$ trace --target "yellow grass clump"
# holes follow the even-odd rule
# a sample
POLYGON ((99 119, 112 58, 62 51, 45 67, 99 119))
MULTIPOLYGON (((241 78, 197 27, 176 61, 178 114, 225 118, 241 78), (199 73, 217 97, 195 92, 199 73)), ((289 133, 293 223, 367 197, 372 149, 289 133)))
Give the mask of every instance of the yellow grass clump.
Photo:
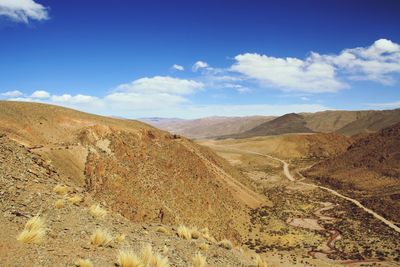
POLYGON ((162 226, 158 226, 156 229, 156 232, 162 233, 166 235, 170 235, 170 232, 166 228, 162 226))
POLYGON ((119 243, 123 243, 125 241, 126 235, 124 234, 119 234, 115 237, 115 241, 119 243))
POLYGON ((185 239, 190 240, 192 238, 191 231, 189 228, 183 225, 180 225, 177 229, 177 233, 179 237, 185 239))
POLYGON ((117 257, 117 262, 120 267, 145 267, 147 266, 143 265, 142 260, 132 251, 128 250, 124 249, 126 250, 120 250, 117 257))
POLYGON ((169 253, 169 249, 167 245, 164 245, 162 252, 162 253, 164 256, 168 254, 169 253))
POLYGON ((169 265, 169 263, 168 258, 162 256, 157 254, 154 254, 152 248, 150 244, 148 244, 142 249, 141 254, 141 260, 143 265, 147 267, 168 267, 169 265))
POLYGON ((89 213, 94 217, 99 218, 103 218, 107 215, 107 211, 104 209, 98 204, 93 204, 89 209, 89 213))
POLYGON ((54 206, 58 209, 60 209, 64 207, 64 203, 65 203, 63 199, 59 199, 55 202, 54 206))
POLYGON ((233 248, 232 242, 226 239, 224 239, 218 242, 218 244, 219 246, 229 250, 233 248))
POLYGON ((254 263, 256 267, 268 267, 267 263, 258 255, 257 254, 254 262, 254 263))
POLYGON ((169 265, 169 263, 168 258, 164 257, 160 256, 162 255, 155 254, 151 259, 149 266, 152 267, 168 267, 169 265))
POLYGON ((46 233, 45 224, 45 223, 44 219, 40 218, 38 214, 36 216, 28 220, 26 224, 25 225, 24 230, 18 235, 17 239, 19 242, 26 243, 41 243, 43 240, 46 233))
POLYGON ((208 251, 209 247, 209 245, 207 243, 203 242, 204 243, 200 243, 198 247, 200 250, 204 251, 208 251))
POLYGON ((79 259, 75 264, 75 266, 80 267, 92 267, 94 266, 91 260, 87 259, 79 259))
POLYGON ((112 239, 111 235, 106 231, 101 229, 96 229, 90 238, 91 240, 91 244, 95 246, 106 246, 111 243, 112 239))
POLYGON ((78 205, 81 201, 82 203, 82 197, 81 197, 77 195, 74 196, 69 198, 68 201, 69 203, 73 205, 78 205))
POLYGON ((66 195, 69 191, 69 187, 68 187, 64 185, 59 185, 61 184, 57 185, 53 188, 53 192, 58 194, 61 195, 66 195))
POLYGON ((192 267, 205 267, 207 265, 206 260, 206 259, 199 251, 192 259, 192 267))

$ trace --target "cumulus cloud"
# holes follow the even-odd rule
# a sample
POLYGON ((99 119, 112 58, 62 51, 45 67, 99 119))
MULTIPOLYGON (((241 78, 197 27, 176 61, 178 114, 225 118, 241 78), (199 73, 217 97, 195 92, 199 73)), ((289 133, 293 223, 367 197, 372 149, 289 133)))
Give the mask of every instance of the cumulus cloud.
POLYGON ((4 16, 9 18, 14 21, 18 22, 29 23, 30 20, 45 20, 49 19, 48 11, 46 7, 32 0, 0 0, 0 16, 4 16))
POLYGON ((361 47, 343 50, 339 55, 320 55, 316 53, 312 53, 312 58, 317 61, 323 61, 336 67, 354 80, 366 80, 375 81, 387 85, 392 85, 396 81, 392 75, 400 72, 400 45, 386 39, 379 39, 370 46, 368 47, 361 47))
POLYGON ((19 97, 23 95, 23 93, 18 90, 13 90, 15 91, 8 91, 0 94, 1 96, 6 97, 10 97, 14 98, 19 97))
POLYGON ((50 94, 46 91, 42 90, 38 90, 34 92, 31 95, 32 98, 37 98, 42 99, 49 98, 50 96, 50 94))
POLYGON ((177 64, 173 64, 175 65, 172 65, 172 69, 179 71, 184 71, 184 67, 180 65, 177 64))
POLYGON ((201 69, 209 68, 209 66, 207 62, 202 61, 198 61, 192 66, 192 70, 195 72, 201 69))
POLYGON ((386 39, 379 39, 370 46, 345 49, 338 54, 334 54, 326 55, 313 52, 305 59, 291 58, 281 58, 253 53, 238 54, 235 58, 235 63, 231 66, 230 70, 243 74, 248 78, 258 81, 262 86, 271 87, 276 87, 287 92, 295 91, 300 92, 315 93, 334 92, 349 87, 350 80, 365 80, 378 82, 385 85, 393 85, 396 81, 394 75, 400 73, 400 45, 386 39))
POLYGON ((394 102, 378 103, 376 103, 368 104, 368 106, 376 108, 387 109, 400 108, 400 101, 396 101, 394 102))
POLYGON ((295 58, 282 58, 270 57, 265 55, 247 53, 235 56, 236 63, 230 69, 240 73, 251 79, 257 80, 264 86, 270 86, 277 87, 284 91, 296 91, 317 93, 328 92, 335 92, 346 87, 346 85, 335 78, 335 68, 330 64, 320 61, 315 61, 310 58, 303 60, 295 58))
POLYGON ((144 94, 161 93, 181 95, 185 95, 193 93, 196 90, 202 89, 204 87, 203 83, 192 80, 183 79, 175 78, 167 76, 155 76, 150 78, 146 77, 138 79, 130 83, 124 84, 119 85, 116 89, 117 92, 140 93, 144 94))
POLYGON ((61 95, 53 95, 50 97, 50 101, 55 103, 74 104, 72 105, 81 104, 100 104, 101 100, 98 98, 94 96, 85 95, 79 94, 73 96, 69 94, 65 94, 61 95))

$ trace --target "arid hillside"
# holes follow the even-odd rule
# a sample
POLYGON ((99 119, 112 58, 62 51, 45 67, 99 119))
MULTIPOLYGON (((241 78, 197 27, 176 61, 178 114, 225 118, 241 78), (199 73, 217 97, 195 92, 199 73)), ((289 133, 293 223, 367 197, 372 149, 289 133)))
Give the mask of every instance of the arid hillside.
POLYGON ((254 253, 242 253, 238 249, 230 247, 229 241, 218 242, 205 230, 167 225, 159 222, 134 223, 113 210, 104 200, 93 198, 91 192, 71 182, 64 183, 65 178, 50 164, 39 155, 1 134, 0 139, 0 226, 0 266, 15 266, 22 267, 41 266, 45 267, 64 266, 90 267, 95 266, 155 266, 159 267, 176 266, 204 266, 197 263, 206 262, 208 266, 235 266, 250 267, 254 259, 254 253), (123 264, 119 256, 121 251, 133 252, 142 265, 133 265, 123 264), (143 265, 149 261, 153 262, 152 265, 143 265))
POLYGON ((191 120, 173 119, 165 119, 155 118, 143 119, 141 120, 160 129, 164 130, 191 138, 195 139, 212 138, 218 136, 240 133, 251 129, 263 123, 273 119, 275 117, 269 116, 250 116, 246 117, 211 117, 191 120))
POLYGON ((362 200, 362 202, 397 222, 400 222, 400 205, 399 201, 400 197, 400 123, 383 129, 378 132, 362 137, 357 140, 343 153, 322 162, 316 165, 306 172, 306 176, 312 177, 322 183, 327 184, 341 190, 362 200))
POLYGON ((158 130, 140 122, 96 116, 60 107, 41 104, 10 102, 0 102, 0 131, 12 139, 29 147, 31 151, 40 155, 55 168, 66 181, 85 188, 92 197, 107 204, 111 209, 136 222, 160 221, 173 225, 183 223, 200 227, 208 227, 217 237, 226 237, 236 241, 242 239, 238 228, 242 220, 247 220, 247 207, 257 207, 264 199, 250 191, 236 180, 241 174, 233 169, 228 163, 209 150, 183 138, 158 130))

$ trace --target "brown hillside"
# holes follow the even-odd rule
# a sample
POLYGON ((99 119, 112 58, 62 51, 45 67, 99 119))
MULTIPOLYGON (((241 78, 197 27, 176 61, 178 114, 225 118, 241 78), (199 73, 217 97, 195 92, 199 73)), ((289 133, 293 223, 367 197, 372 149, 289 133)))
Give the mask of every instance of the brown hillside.
POLYGON ((229 135, 222 136, 222 138, 246 138, 260 136, 277 135, 289 133, 312 133, 313 131, 306 126, 306 121, 304 120, 304 116, 294 113, 290 113, 266 122, 260 125, 259 125, 252 129, 245 132, 239 134, 229 135))
POLYGON ((359 139, 353 144, 349 146, 346 152, 316 165, 305 174, 322 182, 343 190, 362 199, 365 204, 380 212, 398 222, 400 222, 400 205, 399 201, 400 197, 400 123, 393 126, 383 129, 378 132, 359 139))
POLYGON ((247 206, 256 207, 264 200, 248 190, 234 178, 241 174, 233 170, 221 159, 212 152, 189 141, 166 133, 139 122, 97 116, 59 107, 32 103, 0 102, 0 130, 11 138, 31 147, 32 151, 39 154, 57 168, 61 175, 77 185, 83 185, 93 197, 106 203, 114 210, 135 221, 157 221, 163 213, 163 221, 172 224, 184 223, 203 227, 208 226, 218 236, 226 236, 233 239, 241 239, 236 227, 246 215, 247 206))

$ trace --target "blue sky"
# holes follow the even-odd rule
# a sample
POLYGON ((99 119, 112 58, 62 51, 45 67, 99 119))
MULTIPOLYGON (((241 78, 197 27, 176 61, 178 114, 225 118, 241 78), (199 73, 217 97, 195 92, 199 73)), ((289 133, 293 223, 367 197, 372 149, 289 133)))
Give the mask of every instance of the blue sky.
POLYGON ((317 111, 329 109, 387 109, 400 107, 400 1, 243 1, 101 1, 89 1, 0 0, 0 99, 34 101, 61 105, 99 114, 135 118, 151 116, 193 118, 209 116, 279 115, 291 112, 317 111))

